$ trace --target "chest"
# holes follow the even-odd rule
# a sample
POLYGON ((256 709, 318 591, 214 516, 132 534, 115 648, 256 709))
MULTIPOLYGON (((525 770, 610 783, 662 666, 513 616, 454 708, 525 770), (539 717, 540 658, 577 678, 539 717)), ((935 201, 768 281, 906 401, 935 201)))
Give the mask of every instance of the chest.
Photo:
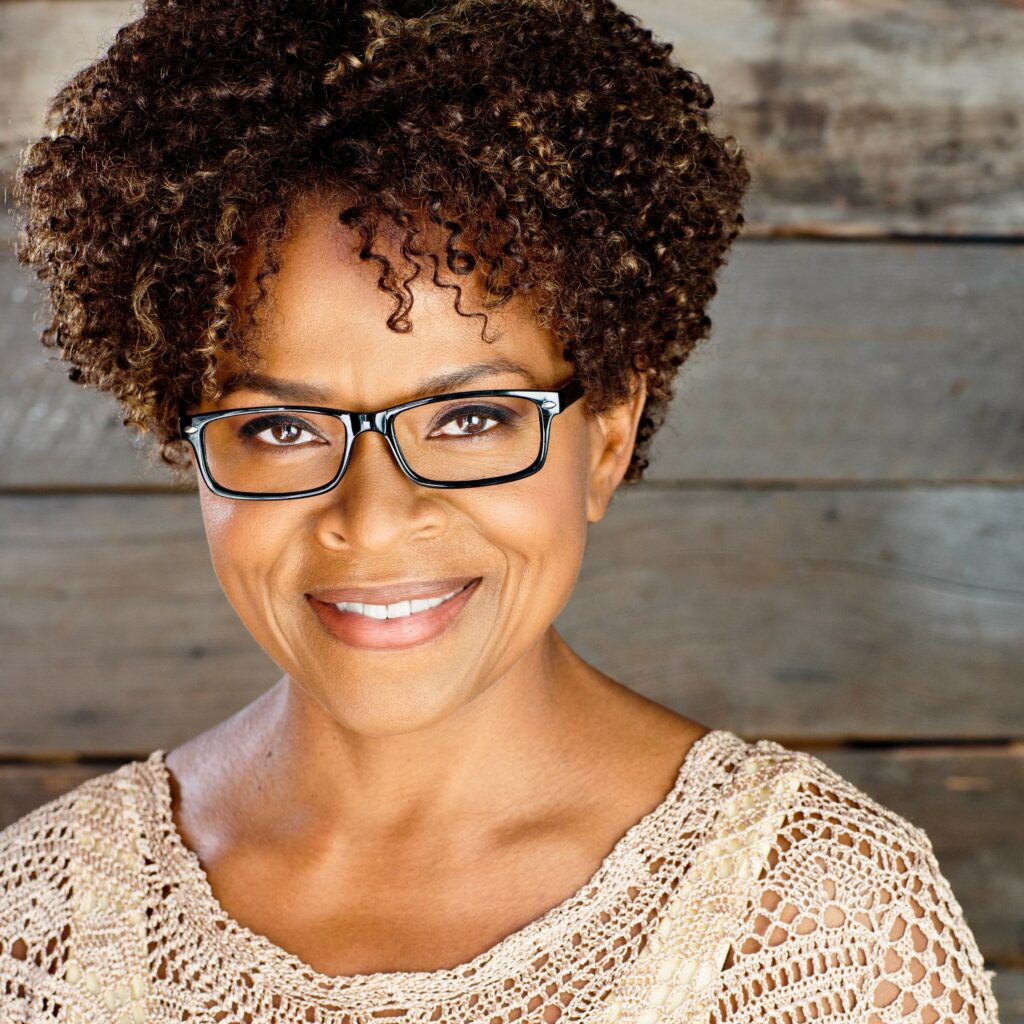
POLYGON ((593 843, 574 837, 550 834, 485 852, 433 851, 427 848, 340 865, 328 859, 288 860, 242 849, 208 863, 205 870, 215 898, 228 916, 325 975, 338 976, 384 972, 423 972, 458 968, 490 950, 583 888, 601 864, 593 843))

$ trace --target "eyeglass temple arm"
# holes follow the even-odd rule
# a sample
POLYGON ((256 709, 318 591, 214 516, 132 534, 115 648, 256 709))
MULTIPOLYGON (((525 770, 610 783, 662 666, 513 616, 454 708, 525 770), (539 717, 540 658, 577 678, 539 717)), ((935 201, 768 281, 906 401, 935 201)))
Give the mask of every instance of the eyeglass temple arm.
POLYGON ((559 397, 559 412, 563 411, 585 394, 584 389, 578 380, 575 376, 556 392, 559 397))
POLYGON ((185 428, 185 422, 189 416, 187 409, 187 403, 182 399, 178 399, 177 403, 177 410, 179 433, 179 437, 186 438, 186 429, 190 433, 194 432, 194 428, 185 428))

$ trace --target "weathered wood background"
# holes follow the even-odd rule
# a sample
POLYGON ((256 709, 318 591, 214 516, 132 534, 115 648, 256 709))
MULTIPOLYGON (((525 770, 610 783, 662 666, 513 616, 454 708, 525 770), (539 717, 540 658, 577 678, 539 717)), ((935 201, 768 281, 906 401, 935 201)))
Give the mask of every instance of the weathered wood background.
MULTIPOLYGON (((1024 131, 1024 7, 1015 0, 833 0, 827 3, 763 0, 633 0, 631 8, 715 88, 718 126, 734 133, 749 153, 755 180, 747 207, 750 226, 723 272, 711 339, 689 362, 645 483, 617 495, 607 519, 594 528, 578 591, 557 624, 579 652, 634 688, 714 726, 808 750, 928 832, 995 978, 1004 1022, 1024 1021, 1024 740, 1024 131)), ((237 620, 211 573, 195 493, 174 492, 163 474, 145 462, 106 397, 74 388, 37 340, 44 299, 13 259, 9 218, 0 232, 0 647, 0 827, 84 779, 160 746, 168 748, 237 710, 280 675, 237 620)), ((136 8, 107 0, 0 0, 0 185, 9 186, 18 148, 39 130, 43 102, 66 74, 96 56, 136 8)))

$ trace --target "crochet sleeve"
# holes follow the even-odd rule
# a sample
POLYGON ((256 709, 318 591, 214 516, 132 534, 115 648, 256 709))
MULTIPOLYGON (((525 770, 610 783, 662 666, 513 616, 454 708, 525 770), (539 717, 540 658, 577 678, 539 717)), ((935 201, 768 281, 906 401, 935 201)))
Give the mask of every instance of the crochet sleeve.
POLYGON ((62 981, 60 977, 62 948, 69 934, 70 916, 67 900, 69 823, 62 812, 68 800, 59 798, 26 815, 0 831, 0 1020, 4 1023, 60 1018, 62 981))
POLYGON ((998 1024, 998 1010, 990 987, 994 972, 985 970, 983 958, 962 910, 935 857, 930 840, 922 830, 906 823, 908 839, 874 889, 875 933, 868 951, 868 1024, 886 1024, 897 1021, 943 1021, 998 1024))
POLYGON ((982 955, 924 831, 878 803, 811 755, 799 753, 780 790, 790 792, 770 822, 770 835, 761 848, 743 920, 724 966, 725 996, 712 1016, 712 1021, 757 1021, 761 1024, 792 1024, 820 1019, 867 1024, 998 1024, 998 1011, 982 955))

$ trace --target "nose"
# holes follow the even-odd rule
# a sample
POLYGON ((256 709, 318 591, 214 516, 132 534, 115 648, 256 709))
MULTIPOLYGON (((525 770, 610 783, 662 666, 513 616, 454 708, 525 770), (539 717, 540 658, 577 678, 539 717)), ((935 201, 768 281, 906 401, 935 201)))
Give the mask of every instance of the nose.
POLYGON ((421 487, 407 477, 395 457, 385 436, 374 428, 370 417, 360 414, 356 419, 356 429, 347 467, 338 485, 323 497, 329 499, 319 524, 322 542, 335 548, 340 544, 367 552, 384 553, 394 549, 412 537, 443 530, 447 516, 433 489, 421 487))
POLYGON ((372 474, 390 475, 416 486, 405 474, 384 432, 382 420, 373 414, 359 413, 352 416, 351 425, 354 433, 347 467, 338 486, 343 487, 353 476, 355 472, 368 472, 372 474), (378 448, 378 454, 371 454, 366 451, 367 447, 371 450, 378 448))

